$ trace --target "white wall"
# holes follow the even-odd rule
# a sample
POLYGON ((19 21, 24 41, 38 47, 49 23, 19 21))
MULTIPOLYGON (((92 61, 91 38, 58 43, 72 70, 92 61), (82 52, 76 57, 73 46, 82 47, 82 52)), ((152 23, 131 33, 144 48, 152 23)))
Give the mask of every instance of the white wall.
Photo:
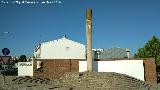
POLYGON ((40 58, 43 59, 84 59, 86 58, 85 53, 85 47, 84 45, 73 41, 65 38, 61 38, 63 39, 60 39, 44 43, 42 43, 40 53, 40 58))
MULTIPOLYGON (((94 71, 103 72, 114 72, 124 74, 126 74, 130 76, 135 77, 139 79, 144 81, 144 71, 143 60, 116 60, 114 61, 94 61, 94 65, 93 67, 94 71)), ((87 71, 87 61, 79 61, 79 72, 82 72, 87 71)))
POLYGON ((18 76, 33 76, 33 62, 18 62, 18 76))

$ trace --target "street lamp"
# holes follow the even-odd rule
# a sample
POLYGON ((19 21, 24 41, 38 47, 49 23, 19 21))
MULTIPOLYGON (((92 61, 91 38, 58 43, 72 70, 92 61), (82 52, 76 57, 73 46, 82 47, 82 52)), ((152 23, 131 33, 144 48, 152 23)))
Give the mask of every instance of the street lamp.
POLYGON ((7 31, 4 32, 0 32, 0 38, 3 38, 4 35, 9 35, 11 33, 7 31))
POLYGON ((0 32, 0 34, 5 35, 5 34, 9 34, 11 32, 5 31, 4 32, 0 32))
POLYGON ((4 34, 9 34, 11 32, 1 32, 4 34))

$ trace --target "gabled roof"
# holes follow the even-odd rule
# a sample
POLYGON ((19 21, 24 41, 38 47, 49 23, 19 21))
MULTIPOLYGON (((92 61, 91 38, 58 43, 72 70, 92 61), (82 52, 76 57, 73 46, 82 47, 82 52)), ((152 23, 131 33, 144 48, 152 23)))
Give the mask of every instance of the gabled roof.
POLYGON ((78 42, 76 42, 66 38, 67 37, 62 37, 62 38, 55 40, 50 41, 42 43, 40 44, 42 45, 52 43, 65 42, 69 42, 77 44, 82 45, 84 46, 85 45, 78 42))

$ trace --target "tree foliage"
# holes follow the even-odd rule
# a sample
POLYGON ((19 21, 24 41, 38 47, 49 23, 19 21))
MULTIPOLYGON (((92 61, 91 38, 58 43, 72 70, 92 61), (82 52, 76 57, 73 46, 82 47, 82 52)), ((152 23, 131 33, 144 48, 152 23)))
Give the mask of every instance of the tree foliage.
POLYGON ((134 57, 137 58, 148 58, 152 57, 155 58, 157 66, 157 68, 160 67, 160 40, 155 36, 154 35, 151 39, 151 40, 148 41, 143 48, 139 48, 137 53, 136 53, 134 57))
POLYGON ((27 57, 25 55, 21 55, 19 59, 17 60, 20 62, 27 62, 27 57))

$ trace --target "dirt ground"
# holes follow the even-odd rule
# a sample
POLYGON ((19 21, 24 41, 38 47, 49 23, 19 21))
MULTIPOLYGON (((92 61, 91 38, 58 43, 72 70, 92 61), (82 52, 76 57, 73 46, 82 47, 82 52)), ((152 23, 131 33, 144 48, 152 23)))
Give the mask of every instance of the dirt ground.
POLYGON ((160 90, 160 84, 154 85, 150 85, 142 81, 132 77, 125 75, 114 73, 91 73, 85 72, 83 73, 68 73, 61 77, 57 79, 52 80, 44 78, 28 77, 9 76, 6 76, 5 81, 6 81, 4 84, 4 78, 1 74, 0 79, 0 90, 160 90))

